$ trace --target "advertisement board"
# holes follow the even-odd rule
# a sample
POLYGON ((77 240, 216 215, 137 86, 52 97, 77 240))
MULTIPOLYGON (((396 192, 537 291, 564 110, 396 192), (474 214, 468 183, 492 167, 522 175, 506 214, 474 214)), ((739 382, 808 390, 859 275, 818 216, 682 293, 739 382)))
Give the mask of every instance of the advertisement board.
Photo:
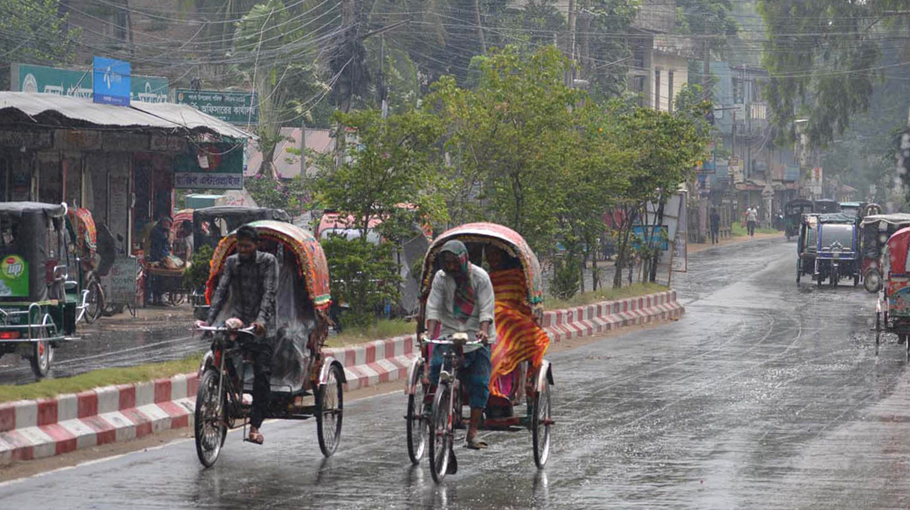
POLYGON ((245 92, 223 91, 197 91, 189 89, 175 89, 175 103, 189 105, 207 114, 229 123, 241 125, 258 125, 259 104, 257 94, 245 92))
POLYGON ((241 145, 226 143, 215 144, 201 144, 192 147, 180 155, 174 158, 174 189, 214 190, 243 189, 243 150, 241 145))
POLYGON ((29 297, 29 271, 28 264, 19 255, 7 255, 0 263, 0 297, 29 297))
POLYGON ((139 265, 138 258, 117 257, 108 275, 102 278, 102 290, 107 302, 113 304, 135 305, 137 296, 137 283, 136 278, 138 273, 139 265))
MULTIPOLYGON (((93 86, 94 80, 93 73, 90 69, 80 70, 74 70, 35 65, 13 63, 11 67, 12 76, 11 83, 11 91, 17 91, 35 93, 45 93, 91 99, 93 95, 93 86)), ((167 78, 160 77, 132 75, 130 82, 130 102, 144 102, 163 103, 169 101, 169 82, 167 78)))
POLYGON ((95 103, 119 106, 129 106, 130 102, 131 67, 128 62, 94 56, 93 63, 93 99, 95 103))

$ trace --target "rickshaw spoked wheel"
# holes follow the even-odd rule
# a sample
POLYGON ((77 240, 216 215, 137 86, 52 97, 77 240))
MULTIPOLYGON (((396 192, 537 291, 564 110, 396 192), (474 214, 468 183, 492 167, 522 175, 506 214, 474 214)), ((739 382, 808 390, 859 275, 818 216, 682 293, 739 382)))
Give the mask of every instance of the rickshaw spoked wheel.
POLYGON ((194 415, 194 435, 197 455, 201 463, 207 468, 213 466, 217 460, 226 437, 227 429, 225 419, 226 408, 224 394, 218 395, 219 381, 219 373, 212 369, 205 371, 200 381, 196 399, 194 415))
POLYGON ((453 435, 453 421, 451 416, 452 410, 450 394, 451 388, 449 384, 441 381, 437 387, 432 409, 432 419, 430 424, 428 449, 431 475, 435 482, 441 483, 447 473, 450 459, 453 435))
POLYGON ((316 416, 318 437, 320 449, 325 457, 331 457, 337 449, 341 434, 343 415, 343 387, 341 371, 337 366, 331 366, 326 382, 318 389, 316 402, 317 412, 316 416))
POLYGON ((172 306, 177 306, 183 303, 185 299, 185 293, 177 291, 172 291, 168 293, 168 301, 172 306))
POLYGON ((86 323, 91 324, 95 322, 102 314, 105 308, 103 292, 100 283, 96 280, 92 280, 88 286, 88 295, 85 313, 85 319, 86 323))
POLYGON ((535 465, 540 469, 544 467, 548 459, 550 450, 550 429, 551 425, 550 402, 550 386, 548 378, 544 377, 542 386, 537 389, 533 412, 531 419, 531 423, 532 441, 535 465))
POLYGON ((863 276, 863 282, 865 290, 870 293, 874 293, 878 292, 881 288, 882 281, 881 280, 881 275, 878 270, 874 269, 869 269, 863 276))
MULTIPOLYGON (((413 465, 419 464, 426 450, 427 439, 429 435, 427 421, 423 415, 424 403, 428 387, 419 381, 416 393, 408 396, 408 403, 406 419, 407 441, 408 455, 413 465)), ((424 367, 424 363, 420 363, 417 368, 417 373, 422 375, 424 367)))
MULTIPOLYGON (((40 340, 33 343, 30 359, 30 365, 35 376, 39 379, 46 377, 49 371, 53 360, 54 348, 50 342, 45 340, 40 340)), ((47 334, 44 328, 37 328, 39 338, 46 338, 47 334)))

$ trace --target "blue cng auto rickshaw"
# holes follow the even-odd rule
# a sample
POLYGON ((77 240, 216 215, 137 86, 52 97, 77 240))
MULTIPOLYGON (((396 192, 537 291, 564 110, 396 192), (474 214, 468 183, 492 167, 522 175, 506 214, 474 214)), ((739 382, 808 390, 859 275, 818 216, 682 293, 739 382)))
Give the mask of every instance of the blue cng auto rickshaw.
POLYGON ((29 360, 34 374, 39 378, 46 376, 53 360, 55 347, 61 342, 73 339, 76 328, 77 297, 80 293, 79 282, 70 278, 69 268, 77 267, 78 262, 69 246, 73 241, 68 234, 65 223, 67 211, 65 204, 58 205, 30 202, 0 202, 0 354, 18 353, 29 360))
POLYGON ((784 207, 785 235, 788 241, 793 237, 799 236, 801 223, 805 214, 814 212, 814 205, 812 201, 805 199, 796 199, 788 202, 784 207))
POLYGON ((854 287, 859 284, 861 274, 860 269, 860 256, 856 221, 843 223, 837 222, 824 222, 821 217, 818 225, 817 242, 815 257, 815 277, 817 285, 821 286, 825 280, 829 280, 831 286, 838 286, 840 279, 852 277, 854 287))

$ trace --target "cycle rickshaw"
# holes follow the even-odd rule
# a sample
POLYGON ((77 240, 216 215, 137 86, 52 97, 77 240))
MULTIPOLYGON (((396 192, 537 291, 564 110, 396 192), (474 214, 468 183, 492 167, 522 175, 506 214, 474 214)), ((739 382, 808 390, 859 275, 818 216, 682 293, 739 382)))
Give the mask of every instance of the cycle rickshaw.
POLYGON ((812 213, 814 209, 814 205, 812 201, 805 199, 796 199, 788 202, 784 207, 785 225, 785 235, 788 241, 793 237, 797 237, 800 232, 800 227, 805 213, 812 213))
POLYGON ((65 225, 67 210, 65 204, 50 204, 31 202, 0 202, 0 355, 16 352, 29 359, 34 374, 39 378, 46 376, 53 361, 55 347, 61 342, 75 340, 77 299, 81 294, 80 283, 70 279, 69 268, 77 265, 65 225))
MULTIPOLYGON (((449 464, 457 465, 453 450, 454 430, 464 428, 467 421, 462 415, 463 396, 457 375, 458 371, 457 353, 471 341, 464 334, 429 341, 426 336, 426 309, 433 278, 439 268, 438 254, 444 244, 451 240, 460 240, 475 254, 494 246, 516 261, 521 272, 526 296, 522 308, 538 324, 543 313, 543 298, 540 267, 537 258, 520 235, 506 227, 490 223, 473 223, 454 228, 442 234, 430 246, 425 257, 420 283, 420 302, 417 331, 421 353, 410 365, 405 391, 408 397, 406 420, 408 455, 413 464, 418 465, 424 454, 428 452, 432 477, 440 483, 450 469, 449 464), (456 348, 445 357, 436 391, 424 382, 431 354, 430 348, 434 345, 452 345, 456 348), (432 406, 428 413, 426 407, 430 401, 432 406)), ((543 468, 549 458, 551 418, 550 398, 553 379, 550 362, 542 358, 543 352, 537 352, 540 363, 536 369, 525 360, 510 374, 512 390, 507 398, 495 398, 492 394, 479 430, 511 431, 530 430, 534 460, 538 468, 543 468), (494 405, 501 411, 493 415, 494 405)))
POLYGON ((897 231, 910 226, 910 214, 904 213, 894 213, 892 214, 882 214, 868 215, 863 218, 860 228, 861 232, 862 269, 864 286, 867 292, 876 293, 881 289, 884 276, 881 269, 881 256, 888 239, 897 231))
POLYGON ((910 227, 898 230, 888 240, 881 256, 883 283, 876 307, 876 313, 874 329, 876 354, 878 355, 881 333, 893 333, 897 335, 900 343, 905 344, 908 360, 910 360, 910 297, 910 267, 908 253, 910 246, 910 227))
POLYGON ((71 254, 71 264, 68 271, 77 276, 77 280, 81 289, 80 301, 77 307, 77 322, 83 320, 90 325, 101 316, 105 307, 104 296, 98 271, 101 261, 98 255, 98 234, 92 214, 88 209, 82 208, 68 209, 67 218, 67 227, 70 238, 74 240, 69 247, 71 254))
MULTIPOLYGON (((346 381, 342 364, 323 351, 328 334, 328 310, 331 303, 328 268, 322 248, 311 233, 291 224, 273 221, 250 222, 260 235, 260 250, 274 254, 280 263, 276 303, 276 335, 272 360, 271 391, 266 418, 303 420, 316 417, 319 447, 326 458, 334 454, 340 439, 343 414, 343 385, 346 381)), ((215 326, 201 328, 212 341, 211 350, 205 355, 200 369, 195 411, 195 439, 197 455, 204 466, 210 467, 217 461, 228 429, 240 424, 245 425, 250 415, 251 405, 244 395, 252 392, 253 372, 243 355, 242 343, 249 338, 249 330, 231 330, 223 326, 231 311, 230 298, 215 326)), ((209 303, 227 258, 236 251, 236 238, 232 233, 220 242, 211 261, 210 277, 206 285, 206 298, 209 303)))

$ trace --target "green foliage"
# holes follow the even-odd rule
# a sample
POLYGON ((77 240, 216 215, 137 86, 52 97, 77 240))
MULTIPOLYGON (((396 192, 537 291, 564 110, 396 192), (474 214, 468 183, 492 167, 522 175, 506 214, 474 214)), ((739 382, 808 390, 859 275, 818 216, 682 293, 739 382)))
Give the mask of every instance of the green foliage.
POLYGON ((578 293, 580 287, 581 279, 580 268, 578 260, 572 256, 558 257, 554 259, 554 276, 550 283, 550 294, 561 300, 569 300, 578 293))
POLYGON ((197 248, 193 254, 190 268, 184 273, 183 287, 189 293, 202 288, 208 280, 210 269, 210 264, 214 251, 208 244, 197 248))
POLYGON ((328 239, 321 241, 329 267, 333 300, 350 305, 350 309, 342 316, 346 326, 365 327, 375 322, 379 310, 388 302, 398 302, 400 274, 393 256, 393 247, 389 242, 376 245, 366 242, 363 238, 350 240, 337 236, 332 236, 328 239))
MULTIPOLYGON (((73 54, 76 43, 82 29, 68 27, 68 15, 59 16, 60 4, 59 0, 0 0, 0 52, 3 62, 13 62, 20 61, 56 64, 69 61, 73 54)), ((7 82, 9 69, 7 64, 7 69, 3 71, 4 81, 1 85, 7 90, 10 84, 7 82)))
POLYGON ((881 41, 889 35, 889 23, 878 23, 887 18, 886 11, 906 9, 906 3, 898 0, 873 0, 858 2, 838 0, 764 0, 759 2, 759 10, 765 22, 768 38, 766 42, 763 63, 772 76, 766 93, 775 125, 781 126, 789 141, 795 138, 793 121, 799 116, 808 120, 805 132, 813 146, 824 146, 846 130, 854 113, 866 111, 878 72, 876 68, 881 54, 881 41))
POLYGON ((329 161, 320 161, 322 174, 314 183, 318 202, 323 208, 335 210, 342 214, 353 218, 353 228, 359 230, 365 240, 370 218, 390 219, 389 225, 382 227, 388 229, 393 225, 400 226, 406 221, 393 221, 410 215, 410 226, 421 220, 445 221, 447 217, 441 195, 437 191, 444 186, 439 169, 441 156, 435 146, 443 132, 443 126, 437 117, 422 111, 411 110, 401 114, 393 114, 383 119, 379 110, 362 110, 348 114, 338 113, 335 117, 344 130, 352 134, 342 143, 344 158, 340 165, 333 167, 329 161))
POLYGON ((302 213, 308 201, 308 194, 300 175, 288 180, 274 178, 260 174, 253 177, 245 179, 244 184, 245 188, 251 195, 258 206, 263 207, 283 209, 293 217, 302 213))

